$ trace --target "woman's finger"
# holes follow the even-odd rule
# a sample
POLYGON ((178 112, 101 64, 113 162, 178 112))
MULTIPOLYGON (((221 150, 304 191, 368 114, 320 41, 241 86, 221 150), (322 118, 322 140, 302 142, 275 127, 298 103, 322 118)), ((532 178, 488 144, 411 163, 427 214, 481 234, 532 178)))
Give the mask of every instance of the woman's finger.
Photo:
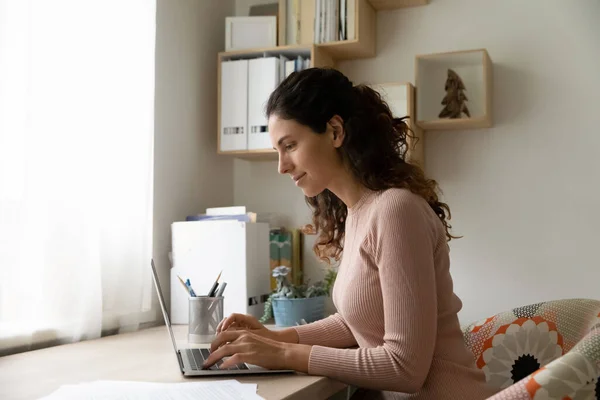
POLYGON ((203 368, 209 368, 218 361, 225 357, 232 356, 237 353, 244 351, 243 344, 230 343, 225 345, 221 347, 217 350, 211 353, 207 359, 203 362, 203 368))
POLYGON ((234 313, 230 315, 223 321, 223 323, 221 327, 221 332, 226 330, 229 329, 230 325, 235 322, 238 322, 242 320, 243 316, 242 314, 234 313))
POLYGON ((231 323, 227 329, 228 330, 239 330, 245 328, 237 321, 235 321, 231 323))
POLYGON ((236 340, 246 332, 240 331, 230 330, 232 331, 224 331, 219 334, 213 341, 210 349, 211 353, 216 351, 225 344, 232 342, 236 340))
POLYGON ((222 363, 219 368, 222 369, 226 369, 235 365, 246 362, 247 357, 248 359, 248 354, 246 353, 239 353, 239 352, 234 354, 222 363))
POLYGON ((221 329, 225 320, 226 320, 226 317, 224 317, 219 323, 216 330, 217 334, 221 332, 221 329))
POLYGON ((226 326, 227 326, 231 323, 230 320, 232 316, 231 314, 230 316, 223 318, 223 319, 219 324, 217 328, 217 334, 225 330, 226 330, 226 326))
POLYGON ((243 321, 246 326, 251 329, 260 329, 264 327, 258 320, 258 319, 251 315, 244 315, 243 317, 243 321))
MULTIPOLYGON (((251 315, 241 314, 232 314, 233 317, 229 323, 230 324, 235 323, 237 329, 249 329, 251 330, 265 328, 255 317, 251 315)), ((228 329, 228 321, 225 322, 222 331, 228 329)))

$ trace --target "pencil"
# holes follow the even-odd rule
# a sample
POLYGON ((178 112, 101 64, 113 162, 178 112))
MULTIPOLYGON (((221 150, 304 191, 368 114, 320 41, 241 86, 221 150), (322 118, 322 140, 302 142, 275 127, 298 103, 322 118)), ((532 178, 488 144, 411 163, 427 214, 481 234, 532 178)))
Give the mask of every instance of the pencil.
POLYGON ((181 283, 185 289, 187 294, 190 295, 190 291, 188 287, 179 275, 177 275, 178 278, 181 283))
POLYGON ((218 282, 222 273, 222 269, 221 271, 217 277, 215 282, 214 283, 212 287, 208 293, 208 297, 213 297, 217 288, 218 284, 218 282))

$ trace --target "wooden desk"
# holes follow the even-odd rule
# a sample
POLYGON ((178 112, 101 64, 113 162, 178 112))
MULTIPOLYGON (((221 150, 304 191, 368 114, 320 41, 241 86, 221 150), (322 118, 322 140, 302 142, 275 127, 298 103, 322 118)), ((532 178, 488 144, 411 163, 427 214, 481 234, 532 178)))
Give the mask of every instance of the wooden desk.
MULTIPOLYGON (((258 383, 258 394, 266 400, 279 399, 295 400, 304 399, 325 399, 345 389, 346 384, 327 378, 299 374, 230 376, 220 377, 183 378, 165 325, 136 332, 117 335, 13 355, 0 358, 0 400, 35 399, 49 394, 64 384, 77 383, 96 380, 117 380, 163 382, 189 382, 196 379, 203 380, 235 379, 242 383, 258 383)), ((186 337, 187 325, 173 326, 178 346, 188 346, 186 337)))

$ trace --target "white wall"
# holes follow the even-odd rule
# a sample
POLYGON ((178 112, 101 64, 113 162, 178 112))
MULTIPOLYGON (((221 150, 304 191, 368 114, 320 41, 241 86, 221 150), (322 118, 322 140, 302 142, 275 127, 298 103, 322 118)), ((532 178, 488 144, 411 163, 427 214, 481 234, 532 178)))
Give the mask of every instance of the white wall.
POLYGON ((153 256, 157 265, 165 297, 168 303, 170 298, 168 253, 171 249, 171 222, 184 220, 187 215, 204 211, 206 207, 232 203, 233 197, 233 180, 232 159, 216 155, 217 123, 217 75, 216 64, 217 52, 224 50, 224 17, 234 14, 234 4, 232 0, 159 0, 157 7, 156 60, 154 218, 154 247, 153 256))
MULTIPOLYGON (((427 132, 425 152, 427 174, 439 182, 452 211, 454 233, 465 237, 451 242, 452 271, 456 291, 465 304, 460 316, 462 323, 516 306, 545 300, 569 297, 599 297, 600 270, 597 252, 600 221, 597 200, 600 196, 600 160, 596 155, 600 142, 600 73, 600 26, 597 22, 600 3, 594 0, 563 1, 559 0, 432 0, 428 6, 378 13, 377 56, 371 59, 347 61, 337 66, 356 83, 367 82, 414 81, 414 58, 416 54, 487 47, 494 64, 494 127, 486 130, 427 132)), ((258 210, 288 212, 294 225, 303 224, 310 215, 300 192, 288 178, 278 176, 276 162, 262 163, 235 161, 234 166, 234 201, 258 210)), ((318 277, 319 267, 314 257, 306 263, 313 276, 318 277)), ((237 9, 248 1, 236 0, 237 9)))

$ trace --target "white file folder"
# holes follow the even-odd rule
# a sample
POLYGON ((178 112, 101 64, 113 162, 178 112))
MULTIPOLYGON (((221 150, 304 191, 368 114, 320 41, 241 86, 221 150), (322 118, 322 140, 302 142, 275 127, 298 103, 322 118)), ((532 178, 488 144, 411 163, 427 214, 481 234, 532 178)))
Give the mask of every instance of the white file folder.
POLYGON ((236 60, 234 61, 224 61, 221 65, 221 114, 220 151, 224 151, 247 150, 248 134, 248 60, 236 60))
POLYGON ((268 57, 249 60, 248 73, 248 149, 270 149, 273 147, 270 139, 267 125, 268 121, 265 114, 267 102, 271 93, 276 89, 279 81, 279 65, 280 61, 278 57, 268 57))
POLYGON ((171 270, 170 295, 171 300, 170 314, 171 322, 175 324, 187 324, 189 320, 189 304, 188 296, 178 280, 179 275, 184 281, 189 278, 196 295, 206 295, 222 270, 220 282, 228 282, 224 294, 224 312, 225 316, 235 313, 249 314, 259 318, 264 314, 264 303, 270 293, 269 240, 269 223, 249 223, 232 220, 222 220, 220 221, 194 221, 176 222, 172 224, 172 250, 173 266, 171 270))

